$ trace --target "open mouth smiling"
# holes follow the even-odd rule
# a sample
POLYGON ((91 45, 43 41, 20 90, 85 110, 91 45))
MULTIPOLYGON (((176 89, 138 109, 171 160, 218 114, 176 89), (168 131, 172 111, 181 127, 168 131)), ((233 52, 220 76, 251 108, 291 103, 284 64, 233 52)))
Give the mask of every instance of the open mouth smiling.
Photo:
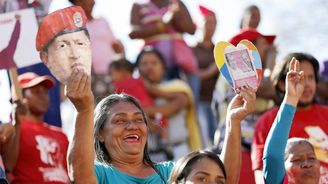
POLYGON ((130 135, 126 135, 124 138, 125 141, 128 142, 138 142, 140 139, 139 135, 135 134, 128 134, 130 135))

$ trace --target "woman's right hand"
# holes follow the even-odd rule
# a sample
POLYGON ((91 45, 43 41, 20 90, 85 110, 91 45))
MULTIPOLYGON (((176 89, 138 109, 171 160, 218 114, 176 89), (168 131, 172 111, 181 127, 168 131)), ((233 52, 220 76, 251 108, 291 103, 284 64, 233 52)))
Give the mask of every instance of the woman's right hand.
POLYGON ((284 101, 289 104, 295 106, 297 106, 297 104, 299 100, 303 93, 304 89, 304 72, 302 71, 300 71, 300 65, 298 60, 294 58, 293 57, 289 65, 289 70, 286 77, 286 92, 284 101))
POLYGON ((90 76, 82 70, 76 68, 74 69, 73 70, 72 74, 70 77, 66 86, 66 95, 70 100, 76 108, 77 112, 81 112, 91 110, 89 109, 93 110, 94 106, 94 98, 93 94, 91 90, 91 76, 90 76))
POLYGON ((254 112, 255 106, 256 96, 256 92, 255 90, 248 86, 244 86, 237 90, 236 90, 238 94, 233 98, 229 104, 227 114, 227 119, 241 121, 246 118, 246 116, 254 112))

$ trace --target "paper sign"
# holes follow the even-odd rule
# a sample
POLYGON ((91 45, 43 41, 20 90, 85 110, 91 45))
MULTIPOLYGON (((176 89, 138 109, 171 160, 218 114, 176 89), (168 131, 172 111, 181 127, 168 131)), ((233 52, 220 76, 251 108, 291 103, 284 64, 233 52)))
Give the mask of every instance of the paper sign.
POLYGON ((214 49, 214 55, 216 64, 219 69, 221 73, 230 85, 235 89, 239 87, 248 85, 254 89, 257 89, 260 83, 262 76, 262 66, 260 56, 256 48, 250 41, 246 40, 242 40, 236 47, 228 42, 221 42, 217 43, 214 49))
POLYGON ((6 70, 0 70, 0 100, 1 104, 0 113, 0 121, 3 123, 9 123, 10 121, 10 115, 12 107, 12 105, 9 100, 10 100, 11 96, 10 85, 8 74, 6 70))
POLYGON ((0 15, 0 69, 19 68, 35 64, 41 62, 39 55, 35 48, 35 42, 37 30, 38 27, 34 11, 32 8, 12 12, 3 14, 0 15))

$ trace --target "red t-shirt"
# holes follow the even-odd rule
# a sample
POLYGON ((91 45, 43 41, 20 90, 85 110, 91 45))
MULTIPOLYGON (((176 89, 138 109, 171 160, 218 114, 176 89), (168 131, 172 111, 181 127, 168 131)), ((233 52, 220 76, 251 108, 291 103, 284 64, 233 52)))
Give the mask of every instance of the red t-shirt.
POLYGON ((131 77, 131 78, 120 80, 114 83, 114 85, 116 93, 125 93, 134 97, 137 99, 143 108, 146 108, 154 104, 154 100, 152 98, 148 93, 146 90, 145 85, 142 79, 139 78, 137 79, 131 77))
MULTIPOLYGON (((321 173, 320 183, 328 183, 328 122, 328 107, 316 104, 307 110, 297 110, 294 117, 290 132, 289 137, 296 137, 309 138, 309 140, 314 146, 317 158, 320 161, 321 167, 320 169, 321 173)), ((263 163, 262 159, 265 141, 279 109, 276 107, 261 116, 256 123, 253 141, 252 148, 252 164, 253 170, 261 169, 263 167, 263 163)))
POLYGON ((13 177, 12 184, 36 184, 34 183, 43 184, 58 184, 69 183, 67 168, 66 155, 67 157, 68 141, 66 135, 58 128, 42 122, 38 122, 24 119, 21 124, 21 131, 19 153, 16 165, 12 173, 13 177))

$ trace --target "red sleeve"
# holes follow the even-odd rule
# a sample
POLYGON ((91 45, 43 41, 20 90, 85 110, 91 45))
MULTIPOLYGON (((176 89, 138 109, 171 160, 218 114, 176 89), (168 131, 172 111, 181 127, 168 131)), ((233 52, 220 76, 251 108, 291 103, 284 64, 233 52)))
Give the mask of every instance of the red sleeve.
POLYGON ((251 157, 252 161, 252 169, 255 170, 261 170, 263 166, 263 163, 262 159, 265 142, 270 129, 273 122, 277 113, 278 107, 267 112, 260 117, 257 121, 255 127, 254 135, 252 145, 252 153, 251 157))

